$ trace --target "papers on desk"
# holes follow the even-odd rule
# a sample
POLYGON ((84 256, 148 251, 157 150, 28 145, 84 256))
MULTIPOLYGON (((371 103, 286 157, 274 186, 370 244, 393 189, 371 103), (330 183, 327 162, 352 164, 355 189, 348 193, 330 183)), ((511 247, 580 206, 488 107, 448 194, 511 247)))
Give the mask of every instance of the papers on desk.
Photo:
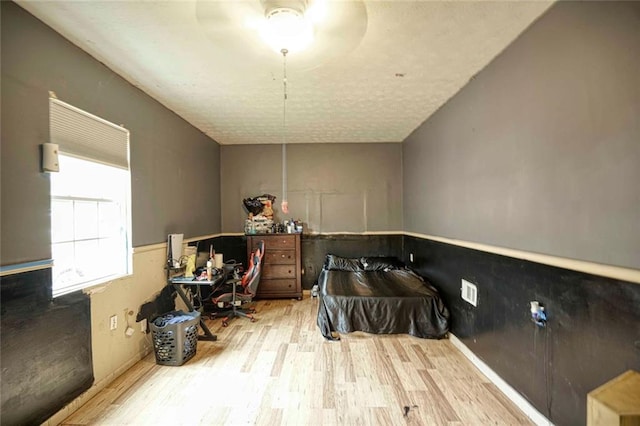
POLYGON ((198 280, 193 277, 175 277, 170 280, 172 284, 177 284, 200 285, 212 285, 218 283, 224 279, 223 275, 216 275, 210 280, 198 280))
POLYGON ((171 282, 174 283, 179 283, 192 284, 198 281, 193 277, 173 277, 175 278, 171 278, 171 282))

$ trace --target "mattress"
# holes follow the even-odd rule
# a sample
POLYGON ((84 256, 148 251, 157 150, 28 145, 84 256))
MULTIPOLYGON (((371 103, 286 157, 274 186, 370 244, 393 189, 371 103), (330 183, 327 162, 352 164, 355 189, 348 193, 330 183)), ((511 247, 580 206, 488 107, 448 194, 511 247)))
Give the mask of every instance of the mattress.
POLYGON ((331 340, 339 339, 336 333, 349 333, 355 331, 379 334, 392 334, 405 333, 422 338, 444 338, 449 330, 449 313, 436 288, 414 272, 395 261, 384 267, 371 258, 354 259, 340 259, 336 262, 327 261, 318 278, 319 294, 319 305, 317 323, 324 337, 331 340), (377 267, 371 268, 372 263, 377 267))

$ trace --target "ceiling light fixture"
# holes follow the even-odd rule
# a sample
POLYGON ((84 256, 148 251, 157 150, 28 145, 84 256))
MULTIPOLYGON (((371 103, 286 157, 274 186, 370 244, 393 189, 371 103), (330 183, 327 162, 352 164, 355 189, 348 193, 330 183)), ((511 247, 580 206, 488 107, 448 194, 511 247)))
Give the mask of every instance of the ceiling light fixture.
POLYGON ((245 0, 241 1, 217 0, 195 0, 197 23, 212 43, 212 53, 220 67, 231 67, 235 77, 239 77, 238 73, 255 78, 264 67, 269 67, 269 72, 279 73, 278 68, 282 59, 280 52, 284 48, 288 49, 287 62, 288 71, 309 71, 333 62, 349 54, 361 43, 367 31, 368 25, 367 7, 364 0, 245 0))
POLYGON ((260 33, 264 41, 273 49, 277 52, 281 52, 284 48, 290 53, 295 53, 304 50, 313 42, 314 36, 313 22, 305 16, 305 2, 292 2, 292 6, 280 7, 275 7, 268 9, 265 14, 266 19, 261 26, 260 33))

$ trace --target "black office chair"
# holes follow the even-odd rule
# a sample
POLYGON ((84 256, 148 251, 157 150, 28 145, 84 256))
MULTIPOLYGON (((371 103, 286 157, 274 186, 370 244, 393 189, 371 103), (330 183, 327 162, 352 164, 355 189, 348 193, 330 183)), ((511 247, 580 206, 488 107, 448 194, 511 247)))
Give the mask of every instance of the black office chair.
POLYGON ((213 313, 211 317, 222 317, 222 324, 224 327, 228 326, 228 321, 234 317, 241 316, 249 318, 252 323, 256 320, 253 314, 256 308, 250 307, 243 307, 252 302, 256 294, 260 279, 262 262, 264 254, 264 243, 263 241, 250 257, 249 262, 249 266, 241 278, 233 278, 226 281, 222 288, 214 292, 211 300, 216 306, 225 310, 213 313))

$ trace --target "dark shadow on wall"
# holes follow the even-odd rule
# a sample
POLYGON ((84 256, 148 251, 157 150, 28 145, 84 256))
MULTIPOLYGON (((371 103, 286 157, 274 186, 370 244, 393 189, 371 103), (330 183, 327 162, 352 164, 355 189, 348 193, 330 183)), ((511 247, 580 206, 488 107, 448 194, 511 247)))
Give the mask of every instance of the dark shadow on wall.
POLYGON ((136 322, 139 322, 143 320, 147 320, 147 333, 149 330, 149 324, 159 316, 172 311, 175 310, 175 299, 177 294, 175 290, 171 285, 167 284, 156 296, 154 299, 141 305, 136 317, 136 322))

